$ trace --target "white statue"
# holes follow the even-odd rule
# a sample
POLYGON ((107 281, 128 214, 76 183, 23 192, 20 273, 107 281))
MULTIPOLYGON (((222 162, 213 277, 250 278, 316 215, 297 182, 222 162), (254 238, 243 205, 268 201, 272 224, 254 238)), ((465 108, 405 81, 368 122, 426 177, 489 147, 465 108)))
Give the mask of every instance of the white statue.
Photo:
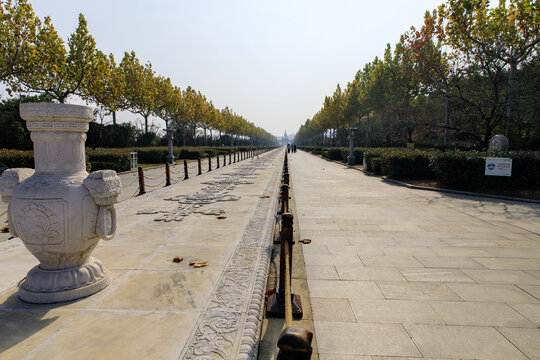
POLYGON ((19 286, 18 294, 22 300, 33 303, 50 303, 72 300, 93 294, 109 285, 109 275, 100 261, 89 256, 101 238, 107 240, 113 239, 116 228, 116 217, 114 207, 120 193, 120 179, 113 170, 96 171, 89 175, 86 171, 85 152, 86 131, 93 116, 91 107, 85 106, 50 103, 28 103, 19 105, 21 117, 26 120, 34 146, 35 171, 31 169, 7 169, 0 178, 0 192, 3 201, 8 202, 8 222, 12 235, 20 237, 24 244, 41 263, 29 271, 25 279, 19 286))
POLYGON ((503 151, 507 151, 509 147, 509 141, 507 137, 499 134, 494 136, 490 139, 489 146, 489 150, 503 151))

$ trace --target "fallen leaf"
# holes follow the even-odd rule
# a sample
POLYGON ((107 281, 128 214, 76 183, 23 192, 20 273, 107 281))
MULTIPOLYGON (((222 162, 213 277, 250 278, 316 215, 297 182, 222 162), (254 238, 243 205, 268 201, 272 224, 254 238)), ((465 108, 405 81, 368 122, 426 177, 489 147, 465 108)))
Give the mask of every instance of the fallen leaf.
POLYGON ((197 263, 193 265, 193 268, 198 268, 205 267, 208 265, 205 263, 197 263))
POLYGON ((7 226, 3 227, 0 231, 4 233, 8 233, 9 232, 9 228, 10 227, 7 226))
POLYGON ((261 195, 260 198, 270 198, 270 196, 268 195, 261 195))
POLYGON ((178 256, 174 258, 173 261, 174 262, 178 263, 182 261, 183 261, 183 257, 178 256))
POLYGON ((217 219, 225 219, 228 217, 224 216, 217 216, 217 219))
POLYGON ((298 241, 304 244, 308 244, 311 243, 312 240, 310 239, 304 238, 306 239, 301 239, 298 241))
POLYGON ((205 264, 205 265, 209 262, 206 260, 203 261, 199 260, 193 260, 191 261, 190 261, 189 265, 193 266, 199 264, 205 264))

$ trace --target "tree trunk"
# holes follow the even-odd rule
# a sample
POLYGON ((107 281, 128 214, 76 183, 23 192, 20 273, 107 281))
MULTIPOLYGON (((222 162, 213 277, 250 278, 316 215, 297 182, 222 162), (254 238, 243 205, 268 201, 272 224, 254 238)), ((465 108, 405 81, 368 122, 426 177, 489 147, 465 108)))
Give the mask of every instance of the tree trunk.
POLYGON ((511 63, 508 78, 508 99, 506 119, 506 129, 505 133, 506 137, 509 137, 509 133, 510 131, 513 113, 514 103, 515 81, 516 64, 511 63))
POLYGON ((447 85, 445 88, 445 119, 444 138, 444 145, 447 146, 448 142, 448 138, 449 118, 449 96, 450 98, 449 89, 447 85))
POLYGON ((383 111, 384 110, 380 109, 380 126, 379 130, 380 132, 379 137, 380 141, 380 145, 381 147, 384 141, 383 126, 383 111))
POLYGON ((145 134, 148 133, 148 115, 144 115, 145 125, 145 134))
POLYGON ((489 120, 485 119, 485 130, 484 137, 482 140, 482 144, 481 144, 483 149, 487 149, 489 145, 489 141, 491 137, 492 132, 492 128, 489 120))
POLYGON ((183 143, 183 147, 186 147, 186 125, 184 124, 182 124, 182 133, 183 143))
POLYGON ((369 136, 370 138, 369 131, 369 117, 367 117, 366 120, 366 138, 365 136, 366 147, 369 147, 369 136))
POLYGON ((116 125, 117 124, 116 119, 116 111, 112 111, 112 115, 113 125, 116 125))

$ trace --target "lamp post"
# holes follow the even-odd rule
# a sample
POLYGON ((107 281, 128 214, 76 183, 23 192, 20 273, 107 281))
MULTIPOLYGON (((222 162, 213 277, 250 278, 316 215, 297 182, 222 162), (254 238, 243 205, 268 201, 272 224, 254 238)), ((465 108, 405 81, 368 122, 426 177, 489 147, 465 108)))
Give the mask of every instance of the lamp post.
POLYGON ((168 141, 168 154, 166 157, 166 162, 173 165, 175 158, 173 154, 173 132, 172 128, 168 127, 166 129, 166 134, 168 141))
POLYGON ((350 167, 351 166, 355 164, 354 147, 354 136, 356 128, 353 127, 349 127, 349 154, 347 158, 347 163, 350 167))

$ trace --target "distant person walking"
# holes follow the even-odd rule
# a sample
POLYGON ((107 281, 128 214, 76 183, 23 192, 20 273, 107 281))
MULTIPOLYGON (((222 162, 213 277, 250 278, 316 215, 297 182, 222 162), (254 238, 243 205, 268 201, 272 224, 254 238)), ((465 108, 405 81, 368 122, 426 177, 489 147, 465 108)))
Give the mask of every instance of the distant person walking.
POLYGON ((294 143, 293 145, 293 153, 296 153, 297 149, 297 147, 294 143))
POLYGON ((287 143, 287 153, 290 153, 290 145, 291 144, 287 143))

